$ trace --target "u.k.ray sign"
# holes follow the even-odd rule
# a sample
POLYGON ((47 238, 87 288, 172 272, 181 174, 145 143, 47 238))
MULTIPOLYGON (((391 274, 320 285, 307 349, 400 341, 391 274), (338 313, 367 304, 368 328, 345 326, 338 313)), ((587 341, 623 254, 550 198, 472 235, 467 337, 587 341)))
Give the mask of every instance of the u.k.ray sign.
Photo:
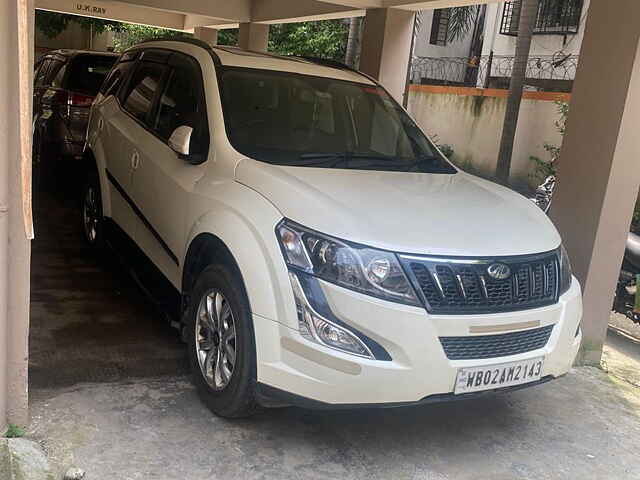
POLYGON ((90 4, 76 3, 75 5, 75 9, 78 14, 104 16, 108 13, 106 8, 90 4))

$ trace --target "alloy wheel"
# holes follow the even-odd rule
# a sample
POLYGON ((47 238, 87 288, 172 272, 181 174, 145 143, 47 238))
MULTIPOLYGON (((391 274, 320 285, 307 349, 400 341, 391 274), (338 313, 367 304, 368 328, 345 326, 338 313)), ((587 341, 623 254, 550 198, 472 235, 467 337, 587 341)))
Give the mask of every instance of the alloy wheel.
POLYGON ((224 296, 218 290, 212 289, 202 297, 199 304, 195 326, 195 345, 196 353, 201 372, 208 385, 215 390, 223 390, 231 381, 234 371, 237 355, 236 331, 234 317, 230 305, 224 296))
POLYGON ((96 240, 98 233, 99 213, 98 204, 96 196, 96 191, 94 187, 90 185, 86 190, 83 206, 83 212, 85 235, 89 242, 93 244, 96 240))

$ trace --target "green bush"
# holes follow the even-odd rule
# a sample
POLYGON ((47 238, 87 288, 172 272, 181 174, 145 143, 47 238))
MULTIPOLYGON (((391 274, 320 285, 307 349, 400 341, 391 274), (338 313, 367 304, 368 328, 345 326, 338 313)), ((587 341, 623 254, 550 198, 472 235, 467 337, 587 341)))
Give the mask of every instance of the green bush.
MULTIPOLYGON (((533 173, 529 175, 538 184, 551 175, 556 175, 557 171, 557 164, 560 154, 560 146, 548 143, 544 143, 544 149, 549 153, 549 159, 545 160, 535 156, 530 156, 530 161, 534 164, 533 173)), ((569 103, 558 101, 556 102, 559 119, 554 122, 558 132, 563 136, 566 130, 566 125, 569 109, 569 103)))
POLYGON ((5 438, 18 438, 22 437, 26 434, 25 433, 24 429, 18 426, 11 424, 9 424, 8 428, 5 434, 5 438))

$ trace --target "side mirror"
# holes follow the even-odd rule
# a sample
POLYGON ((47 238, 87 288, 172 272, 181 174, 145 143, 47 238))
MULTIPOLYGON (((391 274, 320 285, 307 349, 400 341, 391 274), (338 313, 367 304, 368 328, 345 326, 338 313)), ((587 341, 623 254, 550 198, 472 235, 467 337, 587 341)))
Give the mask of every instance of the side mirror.
POLYGON ((170 137, 168 141, 168 145, 177 153, 182 156, 188 156, 190 153, 190 148, 191 136, 193 132, 193 128, 188 126, 178 126, 173 132, 170 137))

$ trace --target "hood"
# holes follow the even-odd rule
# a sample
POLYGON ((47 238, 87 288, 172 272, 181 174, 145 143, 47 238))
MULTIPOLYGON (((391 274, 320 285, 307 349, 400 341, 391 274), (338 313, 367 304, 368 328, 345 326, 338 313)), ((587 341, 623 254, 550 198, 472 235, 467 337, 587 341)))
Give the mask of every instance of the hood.
POLYGON ((279 209, 283 216, 309 228, 346 240, 396 252, 420 254, 465 256, 502 256, 538 253, 553 250, 560 245, 560 238, 555 228, 543 212, 529 200, 509 189, 462 172, 453 175, 277 166, 244 158, 236 167, 236 181, 258 192, 279 209))

